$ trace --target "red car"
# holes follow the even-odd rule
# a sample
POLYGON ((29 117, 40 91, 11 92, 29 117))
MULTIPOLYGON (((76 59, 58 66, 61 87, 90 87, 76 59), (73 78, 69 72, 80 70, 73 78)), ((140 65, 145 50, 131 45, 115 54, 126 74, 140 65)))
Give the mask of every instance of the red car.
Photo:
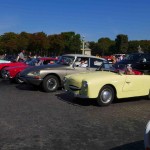
MULTIPOLYGON (((17 65, 6 67, 1 70, 1 74, 2 78, 7 79, 13 80, 17 82, 18 83, 22 83, 23 81, 18 78, 19 73, 25 69, 29 67, 37 66, 42 65, 51 64, 56 63, 54 62, 58 60, 55 58, 47 57, 43 57, 41 58, 34 58, 29 61, 21 63, 17 63, 19 64, 17 65)), ((16 62, 15 64, 17 64, 16 62)))
POLYGON ((0 63, 0 76, 2 76, 2 74, 3 70, 7 67, 20 66, 24 66, 26 64, 23 62, 11 62, 9 63, 0 63))

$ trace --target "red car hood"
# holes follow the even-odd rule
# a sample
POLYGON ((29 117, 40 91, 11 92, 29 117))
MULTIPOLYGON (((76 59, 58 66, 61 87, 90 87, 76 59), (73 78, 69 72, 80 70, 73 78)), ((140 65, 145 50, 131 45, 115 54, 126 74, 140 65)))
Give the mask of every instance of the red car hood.
POLYGON ((7 67, 4 69, 9 71, 12 70, 23 70, 27 68, 28 67, 30 66, 26 64, 25 64, 21 66, 17 66, 7 67))
POLYGON ((27 65, 23 62, 13 62, 9 63, 1 63, 0 65, 0 69, 2 69, 4 67, 19 66, 20 66, 24 65, 22 66, 27 65))

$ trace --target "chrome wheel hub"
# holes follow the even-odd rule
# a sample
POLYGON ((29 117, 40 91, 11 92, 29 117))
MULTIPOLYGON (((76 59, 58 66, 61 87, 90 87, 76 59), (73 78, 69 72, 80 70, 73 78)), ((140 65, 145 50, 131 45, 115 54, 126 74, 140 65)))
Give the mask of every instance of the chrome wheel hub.
POLYGON ((103 103, 107 103, 111 101, 112 97, 112 93, 111 90, 107 89, 104 89, 101 93, 101 95, 100 96, 103 103))
POLYGON ((57 86, 57 81, 54 79, 52 78, 47 81, 47 86, 49 90, 54 90, 57 86))

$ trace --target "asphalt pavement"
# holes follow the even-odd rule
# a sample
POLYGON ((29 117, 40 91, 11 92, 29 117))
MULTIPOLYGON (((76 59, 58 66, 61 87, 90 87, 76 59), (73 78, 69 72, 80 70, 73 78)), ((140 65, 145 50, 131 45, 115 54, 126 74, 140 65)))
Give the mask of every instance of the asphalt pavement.
POLYGON ((75 99, 60 89, 56 92, 52 93, 47 93, 43 92, 39 89, 26 84, 16 84, 0 79, 0 149, 3 150, 135 150, 144 150, 144 146, 143 142, 145 126, 150 118, 150 101, 143 97, 123 99, 116 102, 107 107, 99 107, 94 99, 75 99))

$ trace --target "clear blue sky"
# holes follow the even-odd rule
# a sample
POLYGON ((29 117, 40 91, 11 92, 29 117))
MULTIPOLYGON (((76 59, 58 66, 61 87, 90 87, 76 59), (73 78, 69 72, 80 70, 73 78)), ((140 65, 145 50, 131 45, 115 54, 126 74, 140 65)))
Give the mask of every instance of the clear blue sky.
POLYGON ((40 32, 42 31, 49 35, 54 34, 58 34, 62 32, 66 32, 73 31, 80 34, 85 37, 85 40, 90 41, 96 41, 102 37, 108 37, 113 40, 115 39, 117 34, 124 34, 128 35, 129 40, 150 40, 150 0, 85 0, 25 0, 0 0, 0 35, 1 35, 7 32, 12 32, 19 33, 23 31, 30 33, 40 32))

